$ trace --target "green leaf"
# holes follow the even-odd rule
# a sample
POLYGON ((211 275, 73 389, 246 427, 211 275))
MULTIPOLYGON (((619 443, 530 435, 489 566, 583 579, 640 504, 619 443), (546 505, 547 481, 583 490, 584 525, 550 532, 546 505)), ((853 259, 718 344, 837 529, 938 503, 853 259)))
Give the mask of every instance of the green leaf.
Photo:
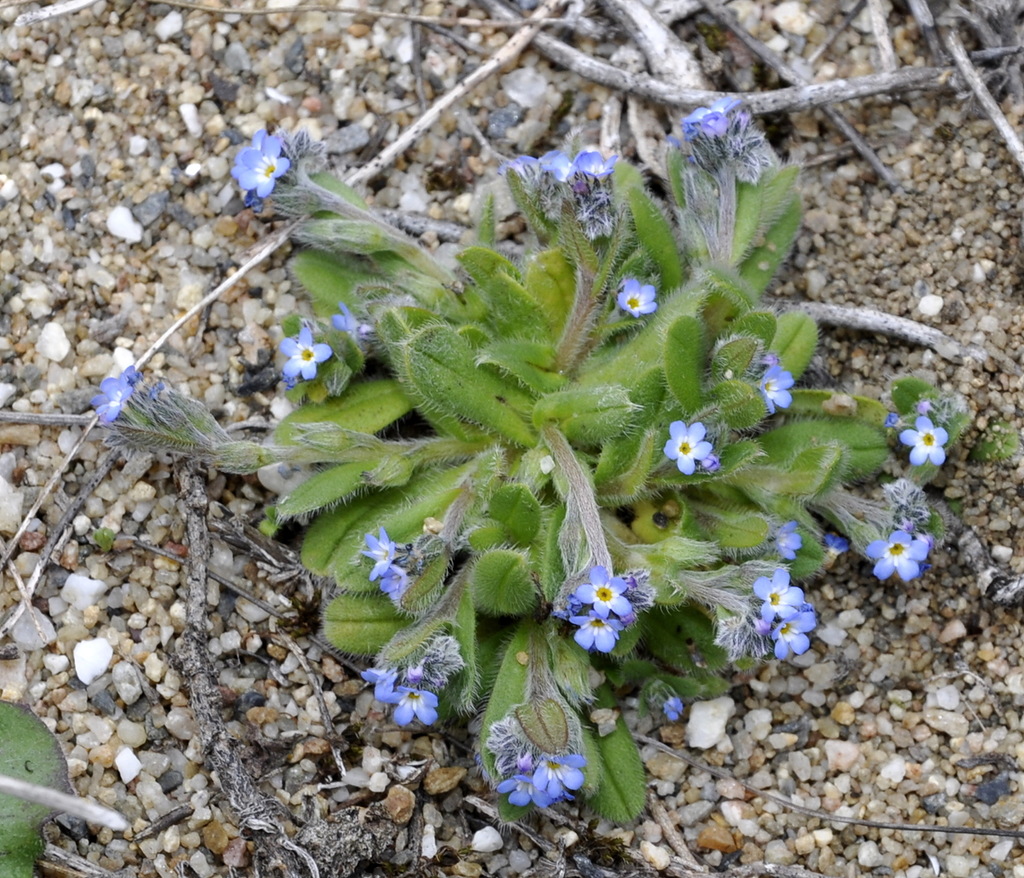
POLYGON ((705 403, 701 385, 705 369, 706 343, 702 322, 695 317, 685 315, 676 319, 669 327, 664 346, 666 382, 670 391, 682 407, 684 417, 692 415, 703 407, 705 403))
POLYGON ((529 701, 517 707, 514 713, 530 742, 543 753, 556 754, 564 752, 569 744, 570 727, 566 709, 560 702, 552 698, 544 698, 536 701, 529 701))
POLYGON ((401 630, 409 623, 409 619, 399 614, 389 599, 379 592, 368 597, 341 593, 330 601, 324 615, 324 634, 328 641, 341 651, 356 655, 372 655, 377 653, 401 630))
POLYGON ((484 198, 477 229, 477 238, 480 244, 485 247, 493 247, 496 242, 496 223, 495 198, 493 193, 488 193, 484 198))
POLYGON ((632 401, 626 388, 620 385, 607 385, 596 387, 571 387, 548 394, 537 401, 533 411, 533 425, 539 429, 546 423, 555 423, 570 442, 576 445, 593 446, 628 432, 632 429, 638 408, 632 401))
POLYGON ((678 670, 698 674, 705 671, 716 671, 727 663, 727 653, 714 643, 715 631, 713 624, 704 611, 692 604, 665 612, 651 612, 645 615, 646 641, 653 654, 678 670))
POLYGON ((767 411, 765 401, 759 390, 747 382, 739 380, 722 380, 712 388, 710 395, 718 409, 719 417, 732 429, 747 429, 760 423, 767 416, 767 411))
POLYGON ((640 433, 636 433, 603 443, 594 475, 594 479, 600 501, 605 505, 617 505, 630 502, 645 492, 650 471, 656 460, 656 450, 664 444, 667 433, 664 437, 660 429, 652 428, 640 433))
POLYGON ((825 416, 862 421, 878 428, 883 427, 888 413, 887 408, 876 400, 861 396, 851 396, 837 391, 827 390, 795 389, 790 392, 793 398, 791 405, 784 410, 787 417, 799 415, 825 416))
POLYGON ((1012 424, 1004 420, 991 420, 981 432, 978 440, 973 446, 969 454, 969 460, 980 462, 990 462, 1006 460, 1016 455, 1020 446, 1020 438, 1012 424))
POLYGON ((489 500, 488 513, 490 517, 502 524, 510 540, 520 546, 531 546, 540 528, 542 514, 540 503, 531 491, 522 483, 511 483, 501 487, 494 492, 489 500))
POLYGON ((277 504, 277 514, 279 520, 298 517, 333 505, 356 493, 364 484, 363 474, 365 470, 365 464, 357 462, 341 464, 315 474, 299 485, 277 504))
POLYGON ((770 349, 777 330, 777 320, 775 315, 769 312, 759 311, 751 311, 737 317, 728 327, 729 331, 737 335, 744 335, 752 337, 760 341, 764 350, 770 349))
MULTIPOLYGON (((47 726, 25 705, 0 701, 0 774, 69 794, 73 792, 69 784, 67 767, 61 746, 47 726)), ((11 795, 0 793, 0 861, 4 878, 32 878, 34 863, 45 847, 39 830, 52 813, 52 807, 29 802, 11 795)))
POLYGON ((521 337, 533 340, 541 340, 547 328, 546 322, 537 302, 522 284, 519 271, 510 261, 496 251, 482 247, 471 247, 462 251, 458 256, 459 261, 475 283, 478 291, 485 301, 485 319, 494 329, 497 335, 507 337, 521 337))
POLYGON ((526 553, 505 549, 493 549, 477 556, 472 573, 473 597, 480 611, 495 616, 522 616, 534 611, 538 599, 526 553))
POLYGON ((794 195, 781 214, 763 236, 761 240, 747 255, 739 267, 740 276, 756 291, 763 292, 775 276, 782 262, 789 252, 800 228, 802 213, 799 196, 794 195))
POLYGON ((311 179, 317 184, 332 193, 339 196, 354 207, 363 210, 368 210, 368 206, 363 198, 352 188, 339 179, 333 174, 326 172, 318 172, 310 175, 311 179))
POLYGON ((747 336, 736 337, 717 345, 712 357, 711 372, 713 380, 741 378, 751 366, 755 357, 761 349, 760 343, 757 339, 747 336))
POLYGON ((884 431, 877 427, 849 418, 820 418, 813 420, 790 422, 759 435, 759 442, 773 463, 782 464, 791 459, 797 449, 805 449, 823 445, 837 445, 844 450, 844 478, 851 480, 863 478, 876 472, 883 466, 889 455, 888 445, 884 431))
POLYGON ((667 294, 682 285, 684 278, 684 270, 674 232, 659 206, 640 188, 632 188, 628 196, 630 210, 632 214, 638 240, 657 266, 660 276, 658 287, 658 294, 667 294))
POLYGON ((739 264, 759 240, 766 236, 796 198, 793 189, 799 168, 795 165, 764 173, 756 184, 743 182, 737 183, 736 204, 736 220, 731 259, 732 264, 739 264))
POLYGON ((307 404, 289 414, 276 429, 275 438, 278 442, 290 444, 295 442, 295 425, 326 422, 336 424, 348 430, 370 434, 380 431, 412 410, 413 405, 403 391, 400 384, 392 379, 364 380, 349 386, 344 395, 319 404, 307 404))
MULTIPOLYGON (((482 760, 485 768, 492 777, 497 777, 494 761, 494 755, 487 746, 487 736, 492 725, 510 715, 514 708, 526 702, 529 667, 531 661, 530 645, 536 626, 532 620, 524 620, 517 625, 505 647, 495 680, 484 713, 480 735, 482 760)), ((538 660, 536 655, 531 659, 538 660)))
POLYGON ((535 393, 540 394, 556 391, 565 386, 566 378, 560 373, 551 371, 554 365, 554 349, 550 344, 522 339, 498 339, 482 344, 477 355, 477 362, 492 364, 500 371, 513 377, 524 387, 535 393))
POLYGON ((450 680, 445 688, 445 696, 457 712, 464 713, 473 710, 480 682, 480 672, 477 651, 477 637, 476 612, 471 594, 468 590, 463 593, 454 623, 450 626, 452 634, 459 643, 459 652, 465 664, 455 677, 450 680))
POLYGON ((374 276, 368 269, 357 266, 354 260, 315 249, 305 249, 296 254, 289 263, 290 270, 311 296, 315 313, 324 318, 338 312, 338 303, 342 302, 351 307, 360 304, 354 291, 358 285, 375 280, 374 276))
POLYGON ((769 522, 753 505, 714 504, 708 501, 697 505, 697 512, 709 537, 723 549, 751 549, 760 546, 768 537, 770 530, 769 522))
POLYGON ((784 468, 752 466, 743 476, 750 486, 758 488, 769 496, 779 494, 795 497, 814 497, 834 487, 843 475, 846 453, 842 443, 837 442, 804 449, 789 460, 784 468))
MULTIPOLYGON (((621 714, 616 719, 614 729, 609 735, 593 735, 593 747, 598 751, 603 768, 596 793, 587 798, 587 804, 603 817, 616 823, 624 823, 638 817, 646 803, 646 778, 644 766, 631 733, 621 714)), ((601 708, 615 708, 617 703, 614 696, 607 685, 602 685, 597 692, 596 707, 601 708)))
POLYGON ((814 320, 806 314, 794 311, 783 314, 778 318, 778 328, 770 349, 779 356, 782 367, 796 378, 803 374, 812 359, 818 340, 818 331, 814 320))
POLYGON ((924 399, 934 400, 937 395, 936 388, 928 382, 914 377, 906 377, 894 381, 892 386, 891 395, 894 406, 899 414, 906 419, 917 415, 916 407, 919 402, 924 399))
POLYGON ((548 338, 560 338, 575 297, 577 282, 575 272, 560 249, 542 251, 534 255, 527 266, 526 275, 526 287, 539 304, 540 310, 548 322, 548 338))

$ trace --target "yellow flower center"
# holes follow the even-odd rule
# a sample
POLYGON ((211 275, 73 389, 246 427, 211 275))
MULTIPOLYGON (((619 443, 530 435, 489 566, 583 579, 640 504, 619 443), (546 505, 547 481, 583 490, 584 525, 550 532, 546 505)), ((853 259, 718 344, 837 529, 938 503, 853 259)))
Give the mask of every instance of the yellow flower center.
POLYGON ((314 359, 314 353, 312 349, 308 348, 303 350, 301 354, 301 358, 305 361, 310 361, 314 359))
POLYGON ((688 442, 684 441, 679 444, 678 449, 680 456, 689 456, 693 450, 691 445, 688 442))
POLYGON ((271 162, 265 166, 264 174, 267 178, 272 177, 276 170, 276 165, 271 162))
POLYGON ((935 445, 935 438, 933 434, 929 432, 921 435, 921 443, 927 446, 931 446, 935 445))
POLYGON ((595 599, 602 602, 610 601, 614 596, 613 591, 607 587, 601 587, 595 590, 595 599))
POLYGON ((905 546, 901 543, 893 543, 889 549, 890 555, 896 556, 900 555, 904 552, 905 546))
POLYGON ((630 309, 638 309, 640 305, 640 301, 639 298, 634 296, 627 299, 627 303, 630 309))

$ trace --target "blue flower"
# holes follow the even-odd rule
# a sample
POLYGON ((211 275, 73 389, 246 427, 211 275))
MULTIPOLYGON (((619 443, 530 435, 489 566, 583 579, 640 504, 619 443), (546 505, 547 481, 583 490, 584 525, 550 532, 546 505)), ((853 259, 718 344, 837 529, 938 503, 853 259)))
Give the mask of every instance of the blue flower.
POLYGON ((505 162, 500 165, 498 169, 498 173, 504 176, 510 170, 521 176, 535 171, 540 165, 540 160, 534 157, 521 155, 513 159, 505 162))
POLYGON ((500 793, 507 793, 509 803, 513 805, 522 806, 533 804, 539 807, 547 807, 554 801, 547 793, 535 786, 532 776, 525 774, 517 774, 512 777, 501 781, 495 789, 500 793))
POLYGON ((668 458, 676 461, 679 471, 687 476, 694 473, 697 462, 705 459, 712 453, 713 447, 710 442, 704 441, 706 430, 705 426, 700 422, 696 422, 691 426, 681 421, 675 421, 670 424, 670 438, 664 446, 664 453, 668 458))
POLYGON ((797 522, 793 520, 786 523, 779 528, 776 534, 775 539, 776 550, 783 559, 792 560, 796 558, 796 553, 802 546, 802 538, 800 534, 796 532, 797 522))
POLYGON ((909 581, 921 573, 921 564, 926 558, 931 547, 930 543, 923 539, 913 537, 904 530, 897 530, 892 533, 887 540, 877 540, 870 543, 865 550, 869 558, 876 561, 873 571, 874 575, 880 579, 885 580, 895 571, 902 581, 909 581))
POLYGON ((633 317, 639 317, 656 311, 658 306, 655 300, 656 292, 654 285, 642 285, 636 278, 627 278, 623 284, 623 288, 619 293, 617 299, 618 307, 633 317))
POLYGON ((928 461, 937 466, 941 465, 945 460, 945 451, 943 446, 949 439, 947 431, 940 427, 935 427, 930 419, 925 416, 919 416, 916 420, 914 429, 906 429, 900 433, 899 439, 902 444, 913 447, 910 453, 910 461, 912 465, 921 465, 928 461))
POLYGON ((410 723, 414 717, 426 725, 430 725, 437 720, 438 715, 437 710, 438 699, 436 694, 426 690, 415 689, 407 686, 398 686, 395 690, 397 697, 394 719, 398 725, 404 726, 410 723))
POLYGON ((933 404, 929 399, 922 399, 915 406, 916 410, 919 415, 926 415, 931 411, 933 404))
POLYGON ((721 468, 721 461, 719 456, 714 453, 710 453, 704 458, 697 462, 707 472, 711 473, 716 472, 721 468))
POLYGON ((623 626, 618 620, 603 617, 593 610, 587 615, 572 616, 569 621, 579 627, 574 635, 574 639, 583 649, 607 653, 613 650, 623 626))
POLYGON ((533 784, 540 790, 544 792, 554 801, 573 798, 568 791, 576 791, 583 786, 585 779, 581 769, 586 766, 586 760, 582 755, 570 754, 559 756, 545 754, 540 757, 539 763, 532 777, 533 784))
POLYGON ((400 601, 409 585, 409 577, 407 572, 402 568, 392 563, 386 570, 380 580, 379 584, 382 591, 386 594, 396 603, 400 601))
POLYGON ((547 153, 539 159, 539 164, 541 169, 551 174, 560 182, 566 182, 573 172, 573 162, 569 157, 559 150, 554 150, 547 153))
POLYGON ((605 567, 599 565, 591 567, 589 581, 579 586, 572 596, 581 603, 592 605, 592 612, 606 620, 611 612, 621 617, 631 612, 632 606, 624 595, 628 587, 626 581, 620 577, 611 577, 605 567))
POLYGON ((777 408, 788 408, 792 402, 792 396, 789 390, 795 383, 792 374, 784 369, 779 365, 774 365, 767 370, 761 380, 760 389, 770 414, 774 414, 777 408))
POLYGON ((380 527, 379 538, 370 533, 365 534, 365 541, 368 548, 360 553, 376 562, 369 576, 371 582, 385 575, 393 563, 396 553, 396 545, 388 536, 384 528, 380 527))
POLYGON ((359 325, 358 321, 344 302, 339 302, 338 306, 340 313, 332 316, 331 321, 333 327, 337 330, 347 332, 354 337, 358 336, 359 329, 359 325))
POLYGON ((761 612, 762 619, 769 621, 776 617, 785 619, 797 613, 804 602, 804 593, 799 587, 790 585, 790 575, 787 569, 781 567, 776 569, 771 579, 764 577, 757 578, 753 585, 754 594, 764 601, 761 612))
POLYGON ((816 617, 813 611, 802 611, 784 618, 772 632, 772 638, 776 641, 774 651, 776 658, 782 660, 788 658, 791 652, 797 655, 805 653, 810 648, 810 641, 806 634, 813 630, 817 622, 816 617))
POLYGON ((117 377, 108 377, 101 382, 100 388, 101 392, 92 398, 91 404, 95 409, 100 421, 111 423, 118 417, 141 377, 134 366, 130 366, 117 377))
POLYGON ((741 103, 740 99, 731 97, 724 97, 717 100, 709 107, 699 107, 681 121, 685 141, 692 141, 700 134, 711 137, 720 137, 726 133, 729 122, 727 114, 734 108, 741 103))
POLYGON ((849 541, 845 538, 836 534, 826 533, 823 538, 823 542, 827 553, 833 557, 848 551, 849 547, 849 541))
POLYGON ((268 197, 274 189, 277 179, 289 170, 291 164, 289 158, 281 156, 283 142, 281 138, 271 136, 262 128, 254 135, 252 146, 242 149, 237 156, 231 173, 245 192, 255 192, 255 196, 260 199, 268 197))
POLYGON ((583 151, 576 156, 571 165, 570 174, 582 174, 596 178, 602 178, 612 174, 618 156, 614 155, 607 159, 603 159, 600 153, 593 151, 583 151))
POLYGON ((374 696, 377 700, 386 703, 393 703, 396 698, 394 690, 394 684, 398 674, 394 669, 386 668, 384 669, 368 669, 360 673, 363 679, 375 685, 374 696))
POLYGON ((294 382, 300 374, 305 381, 315 379, 318 365, 331 357, 332 351, 329 345, 322 343, 314 344, 311 330, 307 327, 303 327, 297 338, 287 337, 280 342, 279 350, 289 358, 282 369, 283 374, 286 379, 294 382))
POLYGON ((896 428, 900 421, 899 413, 891 412, 886 415, 884 423, 884 427, 888 429, 896 428))
POLYGON ((666 700, 663 706, 663 711, 668 719, 674 722, 679 720, 684 709, 684 704, 679 696, 672 696, 666 700))

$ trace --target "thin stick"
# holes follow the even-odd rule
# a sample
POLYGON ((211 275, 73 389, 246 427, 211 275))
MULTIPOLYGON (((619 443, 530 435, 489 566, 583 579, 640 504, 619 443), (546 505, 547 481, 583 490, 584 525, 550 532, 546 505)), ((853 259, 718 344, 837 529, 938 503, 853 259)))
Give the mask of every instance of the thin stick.
POLYGON ((944 60, 944 54, 932 12, 927 0, 908 0, 908 5, 915 20, 924 37, 931 55, 936 62, 940 63, 944 60))
MULTIPOLYGON (((891 73, 884 73, 742 95, 747 108, 756 115, 768 113, 798 111, 879 94, 893 94, 913 90, 935 90, 949 87, 952 70, 948 68, 905 67, 891 73)), ((627 93, 647 97, 670 106, 690 108, 711 103, 720 98, 737 96, 733 93, 680 88, 673 84, 641 74, 631 73, 572 48, 549 34, 539 33, 534 39, 533 46, 554 62, 589 80, 627 93)), ((516 17, 514 13, 504 7, 499 0, 477 0, 493 16, 516 17)))
POLYGON ((0 411, 0 422, 11 423, 33 424, 43 426, 59 426, 66 427, 87 425, 92 421, 93 415, 83 414, 41 413, 10 411, 0 411))
MULTIPOLYGON (((718 0, 703 0, 706 9, 731 31, 751 51, 788 81, 795 84, 808 85, 808 80, 804 75, 791 66, 780 56, 750 34, 738 21, 733 13, 718 0)), ((878 175, 891 189, 898 190, 903 187, 891 171, 884 165, 865 140, 849 121, 835 107, 823 106, 822 111, 832 123, 852 144, 878 175)))
POLYGON ((791 309, 805 312, 817 322, 834 326, 877 333, 896 338, 918 346, 934 350, 948 360, 954 356, 983 362, 991 356, 984 348, 974 345, 965 345, 937 330, 912 320, 888 314, 872 309, 859 307, 855 308, 816 302, 799 302, 780 300, 780 304, 787 306, 791 309))
POLYGON ((1008 151, 1024 173, 1024 144, 1015 130, 1010 124, 973 66, 956 29, 951 27, 944 32, 944 41, 960 74, 970 87, 979 104, 1005 141, 1008 151))
POLYGON ((846 30, 855 18, 859 15, 867 0, 859 0, 848 13, 847 12, 840 24, 827 38, 823 43, 818 46, 806 60, 809 67, 813 68, 817 62, 831 47, 840 34, 846 30))
POLYGON ((891 36, 889 32, 886 17, 886 10, 881 0, 868 0, 869 13, 872 29, 879 54, 880 65, 882 69, 888 72, 895 71, 899 67, 891 36))
POLYGON ((370 162, 349 177, 348 184, 354 186, 372 179, 423 135, 440 117, 445 111, 475 87, 493 75, 505 65, 517 58, 538 33, 541 26, 540 19, 546 19, 560 7, 564 0, 546 0, 528 20, 527 24, 483 64, 467 76, 451 91, 435 101, 428 111, 421 116, 392 143, 370 162))
POLYGON ((679 858, 684 861, 689 868, 704 872, 708 871, 706 867, 696 859, 686 844, 685 840, 654 790, 648 790, 647 805, 650 812, 661 829, 665 839, 679 858))
MULTIPOLYGON (((49 6, 20 15, 15 21, 15 27, 21 27, 80 10, 95 4, 99 0, 62 0, 49 6)), ((20 2, 3 5, 22 5, 20 2)))
POLYGON ((109 828, 115 831, 123 831, 131 825, 121 814, 106 807, 74 795, 19 779, 0 774, 0 792, 20 799, 24 801, 49 807, 56 811, 60 811, 109 828))

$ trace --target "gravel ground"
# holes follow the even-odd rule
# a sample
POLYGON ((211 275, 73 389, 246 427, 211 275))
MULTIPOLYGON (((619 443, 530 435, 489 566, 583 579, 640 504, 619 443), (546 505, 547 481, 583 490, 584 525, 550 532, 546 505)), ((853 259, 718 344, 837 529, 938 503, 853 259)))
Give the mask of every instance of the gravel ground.
MULTIPOLYGON (((787 810, 756 791, 773 791, 813 810, 877 821, 1018 828, 1024 821, 1019 761, 1023 759, 1024 647, 1018 608, 1000 608, 986 596, 979 563, 959 537, 937 553, 933 570, 911 584, 880 587, 863 560, 843 559, 811 587, 822 622, 811 653, 737 677, 727 697, 692 707, 688 720, 659 728, 631 714, 634 727, 739 780, 717 778, 647 744, 653 809, 633 826, 613 826, 564 809, 532 821, 527 832, 491 829, 489 788, 474 767, 465 730, 419 733, 388 725, 354 669, 326 654, 303 633, 214 582, 208 648, 217 669, 229 731, 244 743, 248 767, 295 816, 311 796, 337 816, 382 801, 393 874, 556 874, 560 856, 573 868, 681 870, 677 835, 709 868, 771 863, 833 876, 1024 876, 1024 854, 1017 840, 855 827, 787 810), (344 783, 318 787, 337 778, 316 691, 320 687, 348 771, 344 783)), ((57 426, 0 421, 0 534, 7 541, 83 430, 80 418, 102 378, 127 366, 177 317, 226 277, 268 229, 244 208, 229 173, 234 151, 259 128, 304 128, 327 141, 339 170, 365 163, 507 36, 489 29, 445 31, 316 11, 245 16, 103 0, 84 11, 15 28, 16 8, 0 9, 0 410, 68 416, 57 426)), ((879 310, 920 321, 991 354, 982 364, 867 333, 838 329, 824 333, 823 364, 846 389, 877 396, 894 374, 917 373, 966 396, 976 423, 936 486, 1010 577, 1024 575, 1023 459, 978 463, 966 454, 995 420, 1020 434, 1024 320, 1020 297, 1021 176, 987 123, 948 94, 879 99, 843 107, 906 188, 896 193, 882 187, 816 112, 768 120, 782 150, 805 162, 805 227, 777 295, 879 310)), ((38 582, 33 603, 50 642, 42 645, 27 615, 0 649, 2 698, 26 701, 57 732, 77 791, 121 810, 133 827, 120 835, 63 816, 48 828, 48 842, 95 864, 68 874, 155 876, 249 874, 247 846, 234 815, 203 763, 185 687, 170 658, 184 623, 183 524, 168 460, 145 457, 115 467, 85 500, 58 559, 38 582), (109 670, 87 685, 76 675, 75 645, 96 637, 114 647, 109 670), (112 552, 101 553, 89 538, 101 526, 119 533, 112 552), (77 600, 83 587, 74 574, 102 582, 99 597, 77 600), (127 747, 140 764, 126 774, 118 754, 127 747)), ((528 51, 514 68, 480 86, 367 189, 375 206, 465 224, 503 155, 550 149, 575 124, 595 143, 610 94, 528 51)), ((277 419, 287 410, 270 373, 282 319, 302 305, 281 250, 170 339, 150 362, 150 371, 208 403, 225 425, 277 419)), ((730 3, 755 34, 794 60, 808 57, 843 19, 839 2, 730 3)), ((106 451, 93 433, 18 542, 12 566, 28 581, 63 509, 91 478, 106 451)), ((294 611, 274 574, 289 568, 216 540, 210 569, 283 610, 294 611)), ((815 69, 823 79, 874 71, 873 42, 865 13, 842 33, 815 69)), ((213 476, 208 489, 228 518, 254 523, 269 495, 257 480, 213 476)), ((890 10, 889 26, 901 64, 924 64, 922 42, 906 12, 890 10)), ((626 39, 595 13, 577 47, 606 58, 626 39)), ((482 15, 474 6, 426 2, 419 12, 482 15)), ((0 609, 18 606, 14 577, 4 570, 0 609)), ((636 139, 624 122, 620 149, 631 156, 636 139)))

